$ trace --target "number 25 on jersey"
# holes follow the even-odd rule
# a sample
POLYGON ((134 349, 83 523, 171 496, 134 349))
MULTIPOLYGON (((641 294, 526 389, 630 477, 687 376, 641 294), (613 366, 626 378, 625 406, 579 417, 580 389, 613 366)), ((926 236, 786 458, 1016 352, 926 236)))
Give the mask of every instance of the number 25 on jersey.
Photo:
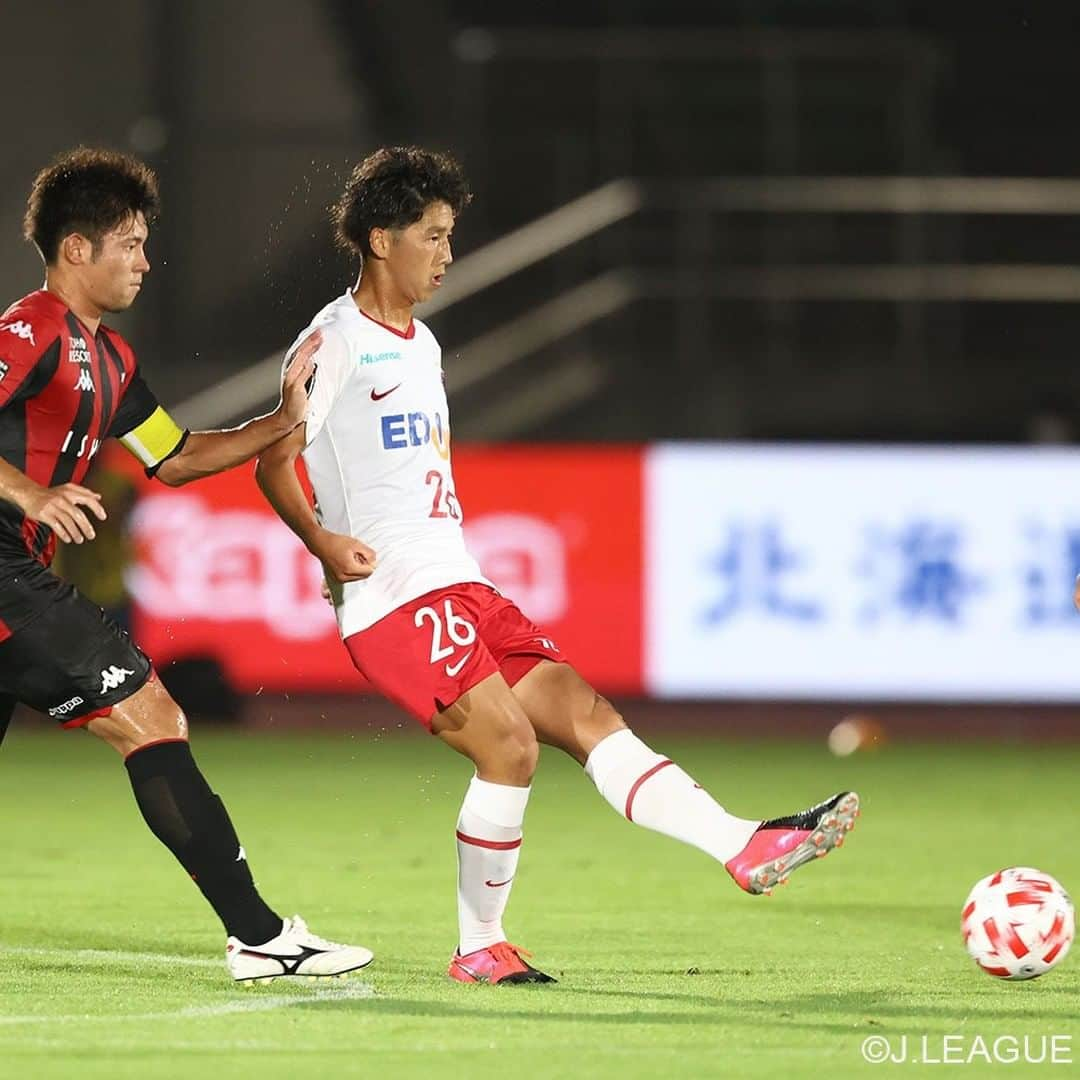
POLYGON ((434 487, 432 505, 429 517, 434 518, 450 518, 460 521, 462 517, 461 508, 456 496, 444 477, 440 470, 432 469, 427 474, 425 480, 426 485, 434 487))

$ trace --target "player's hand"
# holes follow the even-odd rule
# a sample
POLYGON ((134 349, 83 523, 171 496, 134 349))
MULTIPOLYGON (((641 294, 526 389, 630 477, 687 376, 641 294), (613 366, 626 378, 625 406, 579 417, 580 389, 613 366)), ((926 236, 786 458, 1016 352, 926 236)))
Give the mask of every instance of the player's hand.
POLYGON ((321 331, 314 331, 299 347, 294 354, 284 375, 282 387, 282 399, 277 411, 286 430, 291 431, 306 419, 308 405, 308 390, 307 385, 315 373, 317 366, 314 357, 322 342, 321 331))
POLYGON ((103 521, 108 517, 98 493, 75 483, 68 483, 52 488, 38 487, 22 500, 22 508, 27 517, 50 527, 62 542, 80 544, 95 537, 91 516, 103 521))
POLYGON ((376 554, 370 547, 353 537, 323 530, 310 548, 323 564, 327 580, 332 580, 341 583, 363 580, 372 574, 376 565, 376 554))
POLYGON ((332 607, 334 604, 332 593, 329 584, 325 578, 321 582, 320 594, 324 600, 328 602, 332 607))

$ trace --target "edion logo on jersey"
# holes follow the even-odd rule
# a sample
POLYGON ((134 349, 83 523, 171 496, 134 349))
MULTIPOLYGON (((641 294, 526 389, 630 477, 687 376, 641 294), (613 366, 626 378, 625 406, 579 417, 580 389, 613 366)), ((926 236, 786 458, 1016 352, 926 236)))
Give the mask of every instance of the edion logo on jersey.
POLYGON ((442 458, 447 461, 449 454, 450 432, 448 423, 444 422, 440 414, 435 412, 433 419, 423 412, 412 412, 405 414, 392 414, 381 416, 381 427, 383 448, 388 450, 417 447, 431 443, 442 458))

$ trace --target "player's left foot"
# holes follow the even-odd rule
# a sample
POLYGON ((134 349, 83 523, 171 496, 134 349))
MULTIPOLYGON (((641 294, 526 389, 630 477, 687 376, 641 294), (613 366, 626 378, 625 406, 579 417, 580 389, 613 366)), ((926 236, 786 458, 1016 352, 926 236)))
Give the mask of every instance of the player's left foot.
POLYGON ((790 816, 765 821, 757 828, 744 848, 726 863, 725 867, 740 887, 753 894, 769 894, 776 884, 785 884, 792 871, 842 845, 845 836, 854 826, 855 818, 859 816, 859 796, 853 792, 842 792, 815 806, 790 816))
POLYGON ((470 983, 483 982, 494 984, 539 983, 554 983, 556 979, 534 968, 525 961, 524 957, 531 956, 529 952, 504 940, 490 947, 474 951, 463 956, 455 949, 448 971, 449 977, 457 981, 470 983))
POLYGON ((311 933, 302 918, 297 915, 284 921, 282 932, 276 937, 258 946, 247 945, 234 937, 228 937, 226 951, 227 968, 234 979, 248 987, 258 983, 269 983, 280 977, 345 978, 348 973, 367 966, 373 959, 373 952, 363 947, 331 942, 311 933))

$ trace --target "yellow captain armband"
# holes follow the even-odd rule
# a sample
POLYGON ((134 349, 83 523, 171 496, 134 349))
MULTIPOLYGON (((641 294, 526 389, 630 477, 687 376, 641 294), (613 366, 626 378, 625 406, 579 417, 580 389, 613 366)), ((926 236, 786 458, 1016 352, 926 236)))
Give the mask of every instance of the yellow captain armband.
POLYGON ((119 439, 122 445, 144 465, 148 475, 153 476, 162 463, 181 450, 190 432, 181 429, 167 412, 159 405, 148 418, 119 439))

